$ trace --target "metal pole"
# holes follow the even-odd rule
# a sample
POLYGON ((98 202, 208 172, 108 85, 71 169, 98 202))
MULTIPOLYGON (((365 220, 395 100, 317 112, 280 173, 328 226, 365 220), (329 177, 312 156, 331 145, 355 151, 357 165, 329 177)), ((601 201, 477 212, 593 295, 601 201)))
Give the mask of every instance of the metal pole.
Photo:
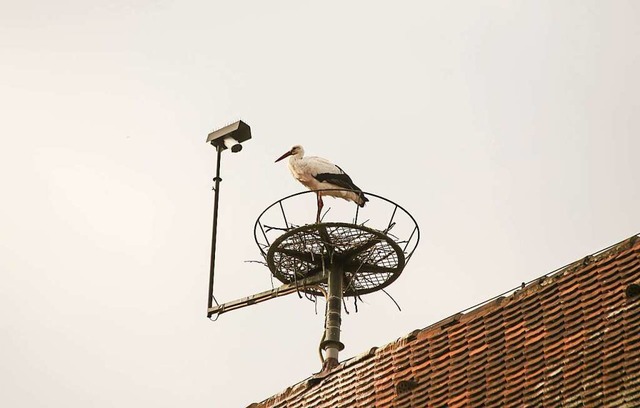
POLYGON ((340 342, 341 309, 343 294, 343 265, 339 262, 332 262, 329 267, 327 303, 324 340, 321 345, 325 352, 326 357, 323 366, 323 371, 330 370, 338 365, 338 352, 344 349, 344 344, 340 342))
POLYGON ((220 315, 227 312, 253 305, 278 297, 304 291, 304 289, 313 287, 320 284, 326 283, 328 277, 324 274, 320 274, 290 283, 282 285, 276 288, 245 297, 218 305, 211 308, 209 310, 210 315, 220 315))
POLYGON ((216 245, 217 230, 218 208, 220 188, 220 183, 222 180, 220 177, 220 167, 222 147, 218 145, 216 148, 217 152, 216 175, 214 179, 215 184, 214 187, 214 197, 213 220, 212 238, 211 249, 210 272, 208 298, 207 317, 211 317, 212 314, 210 310, 212 308, 214 296, 213 295, 214 275, 215 267, 216 245))

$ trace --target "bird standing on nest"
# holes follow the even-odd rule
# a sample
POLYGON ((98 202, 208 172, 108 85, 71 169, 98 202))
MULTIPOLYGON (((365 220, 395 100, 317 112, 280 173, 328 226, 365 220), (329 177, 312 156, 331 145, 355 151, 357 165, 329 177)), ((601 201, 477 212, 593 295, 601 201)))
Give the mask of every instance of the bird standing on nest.
POLYGON ((362 208, 368 200, 360 188, 356 186, 348 175, 338 166, 323 158, 317 157, 304 157, 304 148, 300 145, 295 145, 274 162, 277 162, 289 156, 288 166, 293 176, 300 182, 311 190, 321 190, 330 189, 327 191, 316 191, 317 197, 317 213, 316 222, 320 223, 320 217, 323 204, 322 196, 332 196, 354 202, 362 208))

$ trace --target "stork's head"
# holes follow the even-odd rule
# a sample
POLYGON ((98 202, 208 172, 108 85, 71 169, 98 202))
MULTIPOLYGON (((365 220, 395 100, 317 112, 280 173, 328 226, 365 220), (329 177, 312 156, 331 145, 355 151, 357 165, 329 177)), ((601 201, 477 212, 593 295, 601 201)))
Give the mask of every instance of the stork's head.
POLYGON ((290 150, 285 153, 274 162, 277 162, 289 156, 294 156, 298 158, 302 158, 304 155, 304 150, 302 146, 300 145, 294 145, 290 150))

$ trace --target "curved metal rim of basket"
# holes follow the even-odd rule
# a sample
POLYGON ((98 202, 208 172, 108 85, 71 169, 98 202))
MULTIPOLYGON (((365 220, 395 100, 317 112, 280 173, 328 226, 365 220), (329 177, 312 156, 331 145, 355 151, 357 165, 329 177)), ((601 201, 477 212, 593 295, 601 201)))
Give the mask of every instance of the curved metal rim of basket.
MULTIPOLYGON (((289 199, 300 195, 326 191, 351 191, 353 190, 345 189, 328 188, 321 190, 308 190, 289 195, 274 202, 262 211, 258 217, 253 227, 253 237, 261 252, 266 255, 258 239, 258 228, 261 225, 260 220, 271 208, 289 199)), ((400 205, 384 197, 367 191, 362 192, 368 196, 374 197, 386 202, 401 210, 413 221, 413 225, 415 226, 416 242, 406 259, 408 260, 414 252, 420 241, 420 229, 416 220, 411 214, 400 205)), ((407 240, 407 241, 411 241, 411 237, 407 240)), ((263 234, 264 237, 264 230, 261 230, 263 234)), ((407 253, 406 248, 403 252, 407 253)))
MULTIPOLYGON (((254 239, 261 253, 266 261, 268 254, 265 248, 270 248, 273 244, 270 243, 263 226, 261 222, 261 218, 274 207, 279 205, 282 212, 285 225, 293 231, 293 227, 289 227, 282 203, 287 200, 300 195, 326 191, 335 191, 336 189, 324 189, 320 190, 311 190, 303 191, 289 195, 274 202, 263 210, 257 218, 254 227, 254 239), (264 238, 266 245, 261 244, 258 238, 260 232, 264 238)), ((398 204, 386 198, 376 194, 364 191, 363 193, 370 197, 374 197, 390 204, 395 207, 389 221, 390 226, 399 208, 415 225, 410 237, 406 241, 404 248, 401 249, 404 255, 404 266, 406 267, 416 248, 420 240, 420 230, 414 217, 404 208, 398 204), (412 240, 414 233, 416 238, 411 248, 408 247, 412 240)), ((377 231, 361 224, 349 224, 354 225, 377 231)), ((357 222, 358 207, 356 207, 356 220, 357 222)), ((352 191, 347 189, 337 189, 342 191, 352 191)), ((316 224, 305 224, 307 226, 316 224)), ((397 242, 394 243, 399 246, 397 242)), ((314 292, 318 294, 321 292, 314 292)))
MULTIPOLYGON (((289 195, 274 202, 263 210, 257 218, 254 227, 254 241, 265 258, 267 254, 258 240, 258 234, 259 228, 265 238, 266 242, 270 245, 260 221, 263 215, 267 213, 271 208, 289 199, 300 195, 328 191, 353 191, 348 189, 323 189, 319 190, 309 190, 303 191, 289 195)), ((363 194, 379 199, 393 205, 395 207, 405 213, 412 221, 414 225, 414 231, 416 235, 416 241, 412 248, 408 253, 406 250, 406 245, 403 250, 407 263, 413 254, 420 240, 420 232, 417 221, 415 219, 407 210, 398 204, 382 196, 369 192, 363 191, 363 194)), ((412 237, 406 240, 410 241, 412 237)), ((284 212, 283 208, 280 209, 284 212)))
MULTIPOLYGON (((352 286, 352 280, 354 284, 358 282, 358 273, 363 264, 351 263, 361 253, 375 246, 362 248, 358 251, 348 254, 346 259, 340 260, 351 266, 345 272, 348 280, 343 296, 358 296, 377 291, 386 287, 395 281, 402 272, 406 264, 406 259, 403 251, 397 243, 388 236, 381 232, 365 226, 346 223, 342 223, 330 222, 332 223, 310 224, 293 229, 283 234, 279 237, 271 244, 267 257, 268 266, 274 276, 283 283, 295 283, 295 279, 290 279, 283 274, 276 272, 277 268, 274 262, 274 257, 276 252, 284 253, 282 251, 278 251, 281 244, 289 238, 301 232, 309 231, 307 232, 317 231, 321 236, 320 228, 348 228, 363 231, 380 239, 376 242, 384 242, 392 248, 398 258, 397 266, 384 271, 379 272, 388 274, 387 279, 381 282, 369 282, 376 286, 359 289, 352 286)), ((299 259, 292 255, 284 254, 307 263, 313 263, 318 270, 312 274, 320 273, 323 265, 328 265, 330 261, 325 258, 332 254, 318 255, 317 261, 311 261, 299 259)), ((320 296, 321 292, 313 287, 305 287, 301 286, 300 291, 320 296)), ((382 268, 380 266, 370 264, 368 267, 382 268)), ((327 286, 323 282, 320 286, 327 286)))

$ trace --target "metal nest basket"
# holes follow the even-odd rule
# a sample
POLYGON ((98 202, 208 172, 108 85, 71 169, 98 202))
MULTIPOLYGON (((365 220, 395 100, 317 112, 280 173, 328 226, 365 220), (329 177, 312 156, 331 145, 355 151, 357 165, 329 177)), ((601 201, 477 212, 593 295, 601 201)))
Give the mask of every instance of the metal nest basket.
MULTIPOLYGON (((381 196, 364 192, 370 200, 363 209, 352 203, 337 199, 323 214, 320 223, 307 223, 314 220, 316 196, 316 191, 304 191, 283 198, 273 203, 262 212, 255 223, 254 236, 261 253, 274 277, 286 284, 294 284, 305 279, 323 274, 330 265, 339 265, 344 272, 344 296, 358 296, 382 289, 397 279, 412 256, 419 241, 420 233, 415 219, 401 206, 381 196)), ((300 286, 299 291, 318 296, 328 288, 325 282, 312 286, 300 286)))

